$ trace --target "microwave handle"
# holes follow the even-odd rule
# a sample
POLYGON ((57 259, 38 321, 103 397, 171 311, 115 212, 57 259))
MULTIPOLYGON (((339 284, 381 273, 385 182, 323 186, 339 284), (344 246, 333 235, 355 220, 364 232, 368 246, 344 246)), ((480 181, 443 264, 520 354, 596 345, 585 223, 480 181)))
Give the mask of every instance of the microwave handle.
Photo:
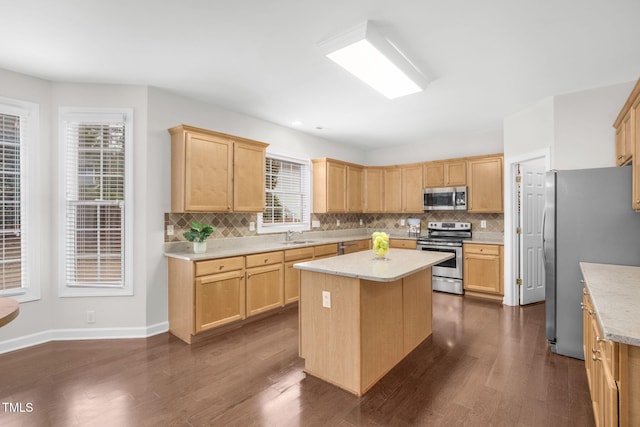
POLYGON ((454 191, 456 190, 452 191, 452 201, 451 205, 454 209, 456 206, 456 191, 454 191))

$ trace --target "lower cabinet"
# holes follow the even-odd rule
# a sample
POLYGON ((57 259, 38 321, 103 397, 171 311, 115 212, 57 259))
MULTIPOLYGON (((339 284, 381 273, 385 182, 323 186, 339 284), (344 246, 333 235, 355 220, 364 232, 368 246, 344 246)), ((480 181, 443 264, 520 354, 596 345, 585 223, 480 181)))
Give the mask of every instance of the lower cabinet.
POLYGON ((195 333, 200 332, 235 321, 245 319, 245 274, 244 270, 238 270, 225 273, 221 273, 202 277, 196 279, 195 312, 195 333))
POLYGON ((616 342, 604 338, 594 307, 587 289, 583 288, 583 344, 587 377, 590 391, 595 422, 596 426, 601 427, 623 426, 640 426, 640 347, 616 342))
POLYGON ((301 271, 293 267, 294 264, 312 260, 314 251, 312 247, 307 247, 303 248, 298 248, 284 251, 284 303, 287 304, 295 302, 299 300, 300 290, 300 281, 301 271))
POLYGON ((403 239, 391 238, 390 241, 389 246, 392 248, 414 249, 418 248, 417 247, 417 241, 414 239, 403 239))
POLYGON ((246 257, 246 306, 247 316, 252 316, 284 305, 284 282, 283 251, 251 255, 246 257))
POLYGON ((501 300, 504 294, 503 287, 503 245, 469 243, 465 243, 463 250, 464 258, 463 269, 464 285, 465 293, 469 295, 501 300))
POLYGON ((362 239, 364 240, 350 241, 343 244, 344 248, 343 250, 343 254, 346 254, 358 252, 370 249, 370 245, 371 239, 362 239))

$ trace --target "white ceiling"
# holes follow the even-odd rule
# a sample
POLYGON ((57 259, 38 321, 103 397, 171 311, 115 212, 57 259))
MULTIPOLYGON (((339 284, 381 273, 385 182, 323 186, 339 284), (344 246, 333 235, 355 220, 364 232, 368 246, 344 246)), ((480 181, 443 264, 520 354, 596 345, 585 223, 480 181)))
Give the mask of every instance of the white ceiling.
POLYGON ((432 141, 441 136, 501 129, 503 118, 549 96, 634 80, 640 75, 640 0, 541 0, 535 1, 501 0, 394 0, 244 0, 228 1, 206 0, 117 0, 89 1, 67 0, 0 0, 3 19, 0 28, 0 67, 54 81, 138 84, 160 87, 288 127, 297 119, 304 124, 296 129, 364 149, 432 141), (386 99, 321 55, 315 44, 367 20, 374 21, 380 30, 432 81, 424 92, 393 100, 386 99))

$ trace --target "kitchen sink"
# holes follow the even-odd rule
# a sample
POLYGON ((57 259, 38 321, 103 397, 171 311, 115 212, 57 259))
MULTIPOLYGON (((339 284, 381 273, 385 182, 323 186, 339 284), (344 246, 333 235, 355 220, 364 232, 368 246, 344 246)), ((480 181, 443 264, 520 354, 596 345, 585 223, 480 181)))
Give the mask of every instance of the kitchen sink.
POLYGON ((315 243, 318 241, 310 240, 295 240, 297 241, 292 241, 284 242, 281 244, 289 246, 291 245, 295 245, 310 244, 315 243))

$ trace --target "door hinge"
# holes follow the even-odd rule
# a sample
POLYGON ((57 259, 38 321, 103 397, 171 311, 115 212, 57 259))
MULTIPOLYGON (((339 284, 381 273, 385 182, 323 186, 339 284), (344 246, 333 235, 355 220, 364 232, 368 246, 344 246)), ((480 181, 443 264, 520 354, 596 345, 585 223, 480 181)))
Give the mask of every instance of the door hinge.
POLYGON ((520 286, 522 286, 523 282, 524 281, 520 278, 517 278, 516 280, 516 284, 520 286))
POLYGON ((516 179, 516 183, 521 183, 522 177, 523 176, 519 175, 515 177, 516 179))
POLYGON ((517 227, 516 230, 516 234, 520 235, 521 233, 522 235, 522 229, 521 227, 517 227))

